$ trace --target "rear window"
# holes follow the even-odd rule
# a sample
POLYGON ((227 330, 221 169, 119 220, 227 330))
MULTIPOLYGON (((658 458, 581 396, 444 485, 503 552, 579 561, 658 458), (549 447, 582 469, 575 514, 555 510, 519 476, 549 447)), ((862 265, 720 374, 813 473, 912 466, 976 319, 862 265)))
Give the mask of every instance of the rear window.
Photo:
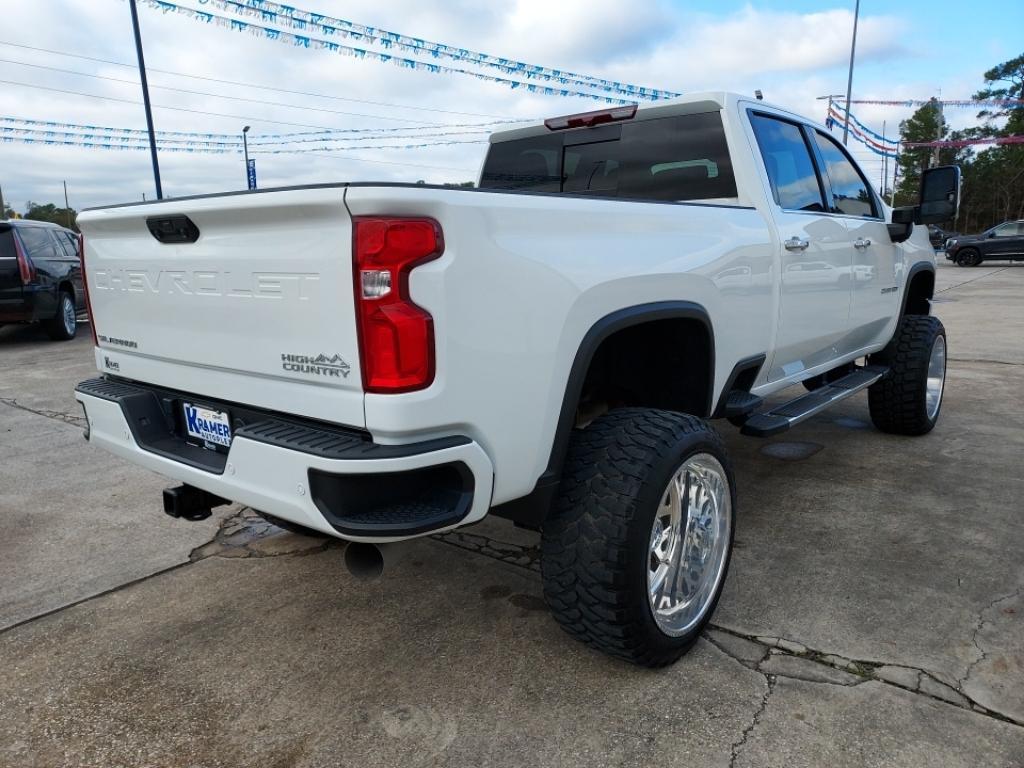
POLYGON ((485 162, 481 183, 482 188, 597 195, 642 200, 695 200, 737 197, 736 186, 720 114, 714 112, 634 122, 596 128, 565 131, 492 144, 485 162))
POLYGON ((14 240, 13 231, 8 227, 0 227, 0 258, 5 260, 16 259, 17 255, 14 240))

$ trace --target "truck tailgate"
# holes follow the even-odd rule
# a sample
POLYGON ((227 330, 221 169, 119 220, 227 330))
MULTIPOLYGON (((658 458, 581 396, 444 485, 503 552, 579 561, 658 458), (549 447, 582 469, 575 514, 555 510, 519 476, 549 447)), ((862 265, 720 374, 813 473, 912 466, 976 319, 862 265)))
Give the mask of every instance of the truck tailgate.
POLYGON ((87 279, 98 342, 97 364, 105 372, 196 394, 358 427, 365 425, 353 290, 350 218, 343 203, 343 186, 245 193, 101 209, 82 213, 77 219, 84 235, 87 279), (149 227, 183 230, 186 216, 198 231, 174 242, 159 241, 149 227))

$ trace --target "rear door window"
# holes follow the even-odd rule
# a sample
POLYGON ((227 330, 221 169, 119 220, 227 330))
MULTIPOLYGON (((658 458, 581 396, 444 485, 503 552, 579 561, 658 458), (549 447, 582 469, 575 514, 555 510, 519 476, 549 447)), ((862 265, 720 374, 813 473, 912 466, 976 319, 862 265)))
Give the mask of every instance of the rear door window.
POLYGON ((481 188, 589 194, 640 200, 682 201, 736 198, 737 189, 720 114, 714 112, 629 122, 614 126, 566 131, 496 143, 491 146, 484 166, 481 188))
POLYGON ((761 114, 751 113, 750 119, 765 166, 775 201, 781 208, 789 210, 815 212, 825 212, 824 198, 809 147, 806 142, 801 128, 795 123, 761 114))

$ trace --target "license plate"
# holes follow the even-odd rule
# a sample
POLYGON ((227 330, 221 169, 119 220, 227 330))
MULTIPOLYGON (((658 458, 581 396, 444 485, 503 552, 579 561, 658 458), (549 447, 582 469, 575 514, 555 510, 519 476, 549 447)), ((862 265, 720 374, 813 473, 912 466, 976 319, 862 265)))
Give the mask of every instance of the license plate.
POLYGON ((230 420, 227 413, 198 406, 188 403, 183 403, 185 429, 189 436, 199 439, 208 448, 219 446, 229 447, 231 443, 231 433, 230 420))

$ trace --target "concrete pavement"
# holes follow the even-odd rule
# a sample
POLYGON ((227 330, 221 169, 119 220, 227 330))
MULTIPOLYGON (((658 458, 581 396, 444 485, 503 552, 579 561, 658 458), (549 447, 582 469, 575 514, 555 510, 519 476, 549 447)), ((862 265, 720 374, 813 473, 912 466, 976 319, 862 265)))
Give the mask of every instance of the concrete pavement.
POLYGON ((0 626, 0 728, 0 765, 588 766, 658 764, 741 766, 1024 766, 1024 569, 1020 552, 1024 483, 1018 464, 1024 447, 1023 265, 964 269, 940 264, 936 311, 948 327, 951 359, 942 419, 933 434, 916 440, 882 435, 869 426, 865 397, 855 398, 772 441, 756 441, 719 422, 736 462, 740 514, 732 570, 712 629, 689 656, 667 671, 639 670, 580 647, 557 629, 541 602, 535 535, 494 520, 446 536, 415 542, 405 559, 376 583, 354 582, 341 567, 341 545, 280 532, 235 506, 201 525, 172 521, 159 512, 162 479, 92 448, 82 441, 71 386, 93 373, 89 336, 57 345, 26 329, 0 329, 0 626))

